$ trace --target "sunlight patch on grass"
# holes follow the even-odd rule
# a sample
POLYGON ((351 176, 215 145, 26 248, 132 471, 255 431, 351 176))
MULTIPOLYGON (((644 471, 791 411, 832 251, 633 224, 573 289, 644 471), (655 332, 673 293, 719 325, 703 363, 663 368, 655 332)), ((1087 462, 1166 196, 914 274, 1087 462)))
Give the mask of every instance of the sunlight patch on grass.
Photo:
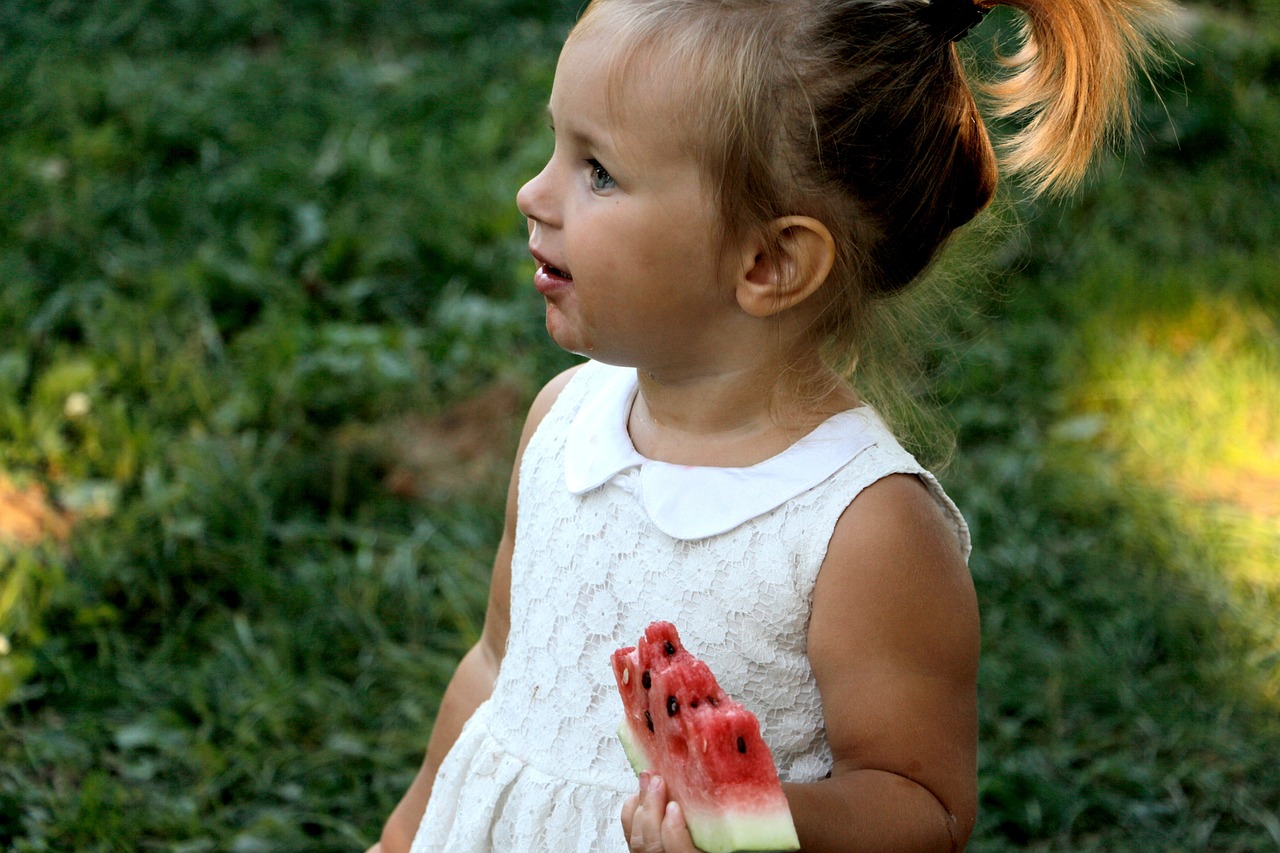
POLYGON ((1179 527, 1199 543, 1204 559, 1191 568, 1206 583, 1216 574, 1227 586, 1228 607, 1252 636, 1245 663, 1255 702, 1280 710, 1280 631, 1274 615, 1280 602, 1280 328, 1271 313, 1249 299, 1198 295, 1179 307, 1152 304, 1146 314, 1096 316, 1081 340, 1083 378, 1071 406, 1076 422, 1096 424, 1095 440, 1113 454, 1119 473, 1136 492, 1163 496, 1179 527))
POLYGON ((1079 402, 1083 409, 1103 415, 1101 438, 1119 457, 1127 475, 1172 493, 1187 510, 1188 521, 1198 518, 1210 524, 1236 578, 1280 586, 1280 327, 1266 311, 1251 302, 1220 297, 1198 297, 1177 311, 1167 308, 1125 321, 1113 315, 1098 320, 1084 336, 1084 359, 1087 379, 1079 402))

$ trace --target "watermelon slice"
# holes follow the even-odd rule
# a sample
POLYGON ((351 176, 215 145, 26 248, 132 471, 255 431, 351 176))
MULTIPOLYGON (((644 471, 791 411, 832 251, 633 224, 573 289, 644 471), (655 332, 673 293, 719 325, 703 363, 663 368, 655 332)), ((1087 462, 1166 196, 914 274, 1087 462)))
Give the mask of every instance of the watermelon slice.
POLYGON ((671 797, 682 805, 693 842, 706 853, 799 850, 799 843, 771 753, 762 738, 757 717, 721 690, 709 667, 682 646, 675 627, 667 622, 653 622, 635 647, 618 648, 611 660, 624 708, 624 720, 617 731, 634 772, 653 771, 666 781, 671 797))

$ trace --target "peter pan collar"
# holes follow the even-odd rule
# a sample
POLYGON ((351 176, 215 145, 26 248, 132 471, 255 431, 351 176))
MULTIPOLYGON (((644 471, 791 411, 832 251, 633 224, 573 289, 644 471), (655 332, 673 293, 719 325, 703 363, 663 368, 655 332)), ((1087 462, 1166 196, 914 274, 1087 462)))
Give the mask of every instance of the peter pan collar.
POLYGON ((580 495, 600 487, 622 473, 636 471, 640 483, 636 493, 653 524, 667 535, 680 540, 696 540, 721 534, 772 510, 824 481, 875 442, 872 424, 877 415, 864 406, 834 415, 780 454, 747 468, 727 468, 676 465, 646 458, 635 449, 627 430, 627 420, 639 386, 634 369, 616 369, 581 407, 568 428, 565 458, 565 483, 571 494, 580 495))

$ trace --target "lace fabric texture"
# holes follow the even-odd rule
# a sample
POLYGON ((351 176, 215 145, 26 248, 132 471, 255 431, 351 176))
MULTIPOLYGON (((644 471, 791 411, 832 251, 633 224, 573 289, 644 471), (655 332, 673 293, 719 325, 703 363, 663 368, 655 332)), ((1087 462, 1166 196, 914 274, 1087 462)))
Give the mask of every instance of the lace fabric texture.
POLYGON ((784 782, 821 779, 831 768, 820 698, 805 651, 812 590, 837 519, 862 488, 891 473, 918 474, 952 519, 967 553, 968 535, 961 516, 934 479, 902 449, 874 415, 868 415, 873 439, 850 461, 817 486, 723 533, 699 539, 676 539, 658 529, 644 510, 642 466, 623 470, 598 487, 576 496, 565 485, 566 434, 580 407, 620 369, 589 363, 569 383, 530 441, 520 470, 519 515, 512 569, 511 626, 506 653, 492 697, 472 716, 440 769, 411 853, 556 850, 607 853, 627 851, 619 817, 623 802, 638 786, 615 733, 623 715, 608 658, 617 647, 634 644, 651 620, 675 623, 687 648, 707 662, 725 690, 757 715, 784 782))

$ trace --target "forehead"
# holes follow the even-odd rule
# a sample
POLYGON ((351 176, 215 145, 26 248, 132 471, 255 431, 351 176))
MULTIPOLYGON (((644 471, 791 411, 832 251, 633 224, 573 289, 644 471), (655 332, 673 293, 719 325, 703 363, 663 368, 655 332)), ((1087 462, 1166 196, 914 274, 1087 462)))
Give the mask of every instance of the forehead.
POLYGON ((555 125, 567 124, 566 130, 604 137, 629 137, 626 141, 660 149, 669 155, 688 155, 694 134, 688 106, 690 85, 679 60, 659 41, 627 38, 600 26, 580 27, 571 34, 560 55, 549 107, 555 125))

